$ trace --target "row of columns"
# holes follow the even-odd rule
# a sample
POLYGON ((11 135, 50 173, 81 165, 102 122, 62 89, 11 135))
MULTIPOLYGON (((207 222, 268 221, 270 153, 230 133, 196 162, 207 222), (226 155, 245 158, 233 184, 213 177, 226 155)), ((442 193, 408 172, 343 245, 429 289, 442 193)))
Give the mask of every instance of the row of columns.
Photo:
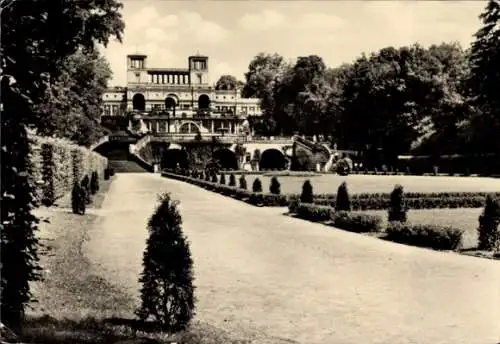
MULTIPOLYGON (((165 130, 162 132, 168 132, 168 130, 169 124, 167 120, 152 120, 150 122, 149 120, 147 126, 149 130, 152 130, 154 125, 156 132, 160 132, 160 121, 164 124, 164 126, 165 130)), ((237 130, 237 125, 235 125, 231 122, 227 122, 228 128, 228 132, 231 133, 235 133, 237 130)), ((215 133, 215 121, 210 121, 210 133, 215 133)), ((187 123, 190 127, 189 133, 196 133, 196 129, 193 129, 194 125, 192 123, 188 122, 187 123)), ((178 128, 180 128, 177 121, 175 121, 175 133, 178 133, 178 128)))
POLYGON ((189 77, 188 75, 180 74, 151 74, 150 77, 150 81, 151 83, 160 84, 189 84, 189 77))

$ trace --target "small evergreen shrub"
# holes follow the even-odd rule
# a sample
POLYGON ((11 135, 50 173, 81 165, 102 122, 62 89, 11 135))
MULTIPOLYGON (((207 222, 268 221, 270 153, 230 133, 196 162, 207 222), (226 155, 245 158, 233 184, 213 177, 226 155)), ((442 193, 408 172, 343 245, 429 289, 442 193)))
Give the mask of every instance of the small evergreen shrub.
POLYGON ((234 186, 232 187, 236 186, 236 179, 234 174, 232 173, 231 172, 229 179, 229 186, 234 186))
POLYGON ((211 178, 211 180, 213 183, 217 183, 218 181, 217 174, 214 172, 213 172, 211 178))
POLYGON ((109 180, 111 175, 110 173, 110 169, 108 168, 107 167, 104 171, 104 180, 109 180))
POLYGON ((281 187, 279 182, 277 178, 278 177, 272 177, 270 182, 270 186, 269 189, 271 194, 275 194, 278 195, 281 193, 280 188, 281 187))
POLYGON ((78 182, 75 182, 73 186, 71 197, 72 208, 72 212, 75 214, 83 215, 85 214, 86 204, 86 193, 85 191, 78 182))
POLYGON ((246 179, 244 175, 241 175, 239 179, 239 187, 242 189, 246 190, 247 188, 247 184, 246 179))
POLYGON ((484 209, 482 213, 479 218, 478 237, 478 249, 483 250, 489 250, 496 251, 500 250, 500 232, 499 228, 500 220, 500 201, 488 195, 485 204, 484 209))
POLYGON ((99 179, 98 174, 95 170, 91 175, 91 179, 90 184, 91 194, 96 194, 99 190, 100 186, 99 183, 99 179))
POLYGON ((255 192, 262 192, 262 184, 259 178, 256 178, 253 183, 252 187, 252 191, 255 192))
POLYGON ((112 168, 110 168, 110 175, 111 177, 115 175, 115 170, 112 168))
POLYGON ((84 175, 86 176, 82 179, 81 186, 81 188, 85 191, 86 197, 86 204, 90 204, 91 202, 91 196, 90 181, 88 175, 84 175))
POLYGON ((193 263, 188 242, 181 229, 182 219, 178 209, 178 202, 171 199, 168 193, 160 197, 160 203, 155 212, 150 219, 148 225, 149 236, 143 258, 143 271, 139 280, 141 284, 141 305, 136 313, 141 320, 145 321, 151 318, 160 324, 163 330, 173 333, 186 329, 195 314, 195 301, 193 281, 193 263))
POLYGON ((404 197, 404 193, 402 185, 396 185, 390 196, 390 204, 388 212, 388 222, 406 222, 407 218, 407 211, 405 202, 404 197))
POLYGON ((338 188, 337 195, 337 197, 335 205, 335 210, 338 211, 351 211, 351 205, 350 198, 348 192, 347 185, 344 181, 338 188))
POLYGON ((226 185, 224 184, 226 184, 226 180, 225 175, 224 173, 221 173, 220 178, 220 184, 226 185))
POLYGON ((313 203, 313 188, 309 180, 306 180, 303 184, 302 188, 302 192, 300 198, 300 202, 305 203, 313 203))
POLYGON ((205 181, 210 181, 210 175, 207 170, 205 173, 205 181))

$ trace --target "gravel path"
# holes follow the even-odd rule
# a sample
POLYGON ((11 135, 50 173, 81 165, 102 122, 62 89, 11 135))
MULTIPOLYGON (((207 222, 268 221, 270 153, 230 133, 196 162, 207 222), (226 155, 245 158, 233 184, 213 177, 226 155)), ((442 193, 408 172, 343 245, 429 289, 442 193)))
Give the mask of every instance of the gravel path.
POLYGON ((102 206, 103 220, 93 232, 87 251, 94 264, 99 264, 103 275, 112 282, 121 285, 130 295, 138 295, 138 278, 147 233, 146 224, 156 205, 156 193, 168 191, 180 202, 184 223, 183 228, 190 241, 195 267, 198 303, 196 319, 254 339, 256 343, 294 342, 307 344, 326 343, 413 343, 494 344, 500 342, 500 264, 496 261, 438 252, 400 245, 283 216, 284 208, 257 208, 182 182, 170 180, 151 174, 118 174, 102 206))

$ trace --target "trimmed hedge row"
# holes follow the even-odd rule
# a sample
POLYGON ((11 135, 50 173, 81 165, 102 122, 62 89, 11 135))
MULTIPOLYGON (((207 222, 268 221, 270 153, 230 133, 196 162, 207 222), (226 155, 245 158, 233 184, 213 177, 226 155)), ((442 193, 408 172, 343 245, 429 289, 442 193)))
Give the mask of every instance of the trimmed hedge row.
MULTIPOLYGON (((453 208, 479 208, 483 206, 486 198, 485 196, 471 196, 469 197, 435 197, 413 198, 406 198, 405 201, 406 207, 412 209, 430 209, 453 208)), ((382 198, 371 198, 361 199, 351 199, 351 204, 352 210, 385 210, 389 207, 390 199, 382 198)), ((313 204, 335 207, 337 201, 328 199, 315 199, 313 204)))
POLYGON ((254 205, 261 206, 275 206, 282 207, 288 205, 288 200, 286 196, 282 195, 254 192, 248 190, 204 180, 192 177, 164 171, 162 172, 162 176, 190 183, 194 185, 199 186, 211 191, 254 205))
MULTIPOLYGON (((405 192, 405 198, 430 198, 453 197, 483 197, 485 198, 489 195, 496 197, 500 197, 500 192, 432 192, 428 193, 416 192, 405 192)), ((390 199, 390 193, 360 193, 356 194, 350 195, 350 199, 364 199, 383 198, 390 199)), ((334 194, 318 194, 315 198, 322 199, 330 199, 335 200, 337 196, 334 194)))
POLYGON ((51 205, 59 198, 71 191, 75 181, 80 182, 86 175, 90 176, 94 171, 98 173, 99 178, 104 178, 104 171, 107 166, 107 158, 104 157, 83 147, 76 145, 66 140, 53 138, 35 136, 31 136, 31 151, 30 158, 32 162, 31 181, 34 186, 36 198, 44 204, 51 205))
POLYGON ((423 225, 419 225, 404 223, 400 223, 394 222, 389 225, 386 231, 387 234, 386 239, 399 243, 415 246, 431 248, 437 250, 452 250, 456 251, 462 247, 462 239, 463 231, 452 227, 429 224, 423 225))
MULTIPOLYGON (((407 223, 394 222, 389 224, 386 233, 385 239, 399 243, 422 247, 431 248, 437 250, 457 250, 462 247, 463 239, 463 231, 455 228, 429 224, 423 225, 407 223)), ((334 227, 359 233, 366 232, 378 232, 382 231, 382 219, 380 216, 364 214, 359 214, 347 212, 337 212, 332 207, 313 204, 301 203, 296 200, 292 200, 289 204, 289 209, 290 213, 294 213, 300 218, 314 222, 325 222, 334 227)))
POLYGON ((291 202, 289 207, 290 211, 296 214, 300 218, 314 222, 327 222, 332 226, 342 229, 358 233, 373 232, 380 232, 382 229, 382 219, 380 216, 364 214, 359 214, 348 212, 336 212, 334 208, 305 203, 291 202))

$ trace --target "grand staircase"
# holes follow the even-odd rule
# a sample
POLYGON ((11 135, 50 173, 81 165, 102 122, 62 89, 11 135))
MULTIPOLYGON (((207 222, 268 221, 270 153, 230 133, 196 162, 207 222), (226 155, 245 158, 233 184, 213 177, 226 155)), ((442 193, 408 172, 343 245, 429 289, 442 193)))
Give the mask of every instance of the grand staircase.
POLYGON ((136 162, 131 160, 118 160, 108 159, 108 166, 113 169, 116 173, 142 173, 149 172, 144 168, 136 162))

